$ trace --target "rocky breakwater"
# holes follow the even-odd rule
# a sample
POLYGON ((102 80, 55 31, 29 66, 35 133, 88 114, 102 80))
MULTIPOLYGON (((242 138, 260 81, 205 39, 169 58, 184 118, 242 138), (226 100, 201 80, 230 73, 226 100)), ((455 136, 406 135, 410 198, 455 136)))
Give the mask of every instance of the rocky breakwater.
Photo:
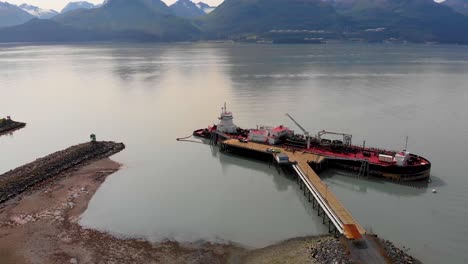
POLYGON ((0 135, 4 134, 9 132, 23 127, 26 126, 26 123, 18 122, 14 121, 9 117, 5 118, 0 118, 0 135))
POLYGON ((89 142, 70 147, 64 150, 59 151, 0 175, 0 204, 46 180, 51 179, 66 171, 72 170, 96 160, 108 157, 124 149, 125 147, 124 143, 106 142, 89 142))
POLYGON ((310 247, 310 254, 311 258, 316 262, 313 263, 324 264, 332 263, 341 264, 349 264, 353 263, 346 251, 342 244, 338 239, 332 237, 328 237, 317 241, 317 243, 310 247))
POLYGON ((404 249, 400 249, 394 245, 391 241, 382 239, 380 241, 392 263, 399 264, 420 264, 421 262, 408 254, 409 248, 402 247, 404 249))

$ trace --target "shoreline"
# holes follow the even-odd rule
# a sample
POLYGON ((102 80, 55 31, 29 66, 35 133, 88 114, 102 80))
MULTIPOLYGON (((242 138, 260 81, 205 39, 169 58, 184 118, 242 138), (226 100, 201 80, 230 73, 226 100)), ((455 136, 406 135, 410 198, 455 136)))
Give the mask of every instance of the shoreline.
MULTIPOLYGON (((53 264, 70 263, 74 264, 83 263, 229 263, 237 264, 302 263, 328 263, 333 260, 342 263, 350 263, 350 256, 345 247, 339 240, 330 235, 323 235, 293 238, 285 240, 263 248, 250 249, 230 242, 221 244, 206 242, 193 243, 169 241, 153 243, 143 239, 115 237, 111 234, 83 227, 78 223, 93 196, 108 177, 119 170, 122 165, 107 158, 116 151, 107 152, 73 165, 27 188, 22 192, 0 204, 0 258, 3 264, 49 263, 53 264)), ((24 169, 32 166, 41 173, 41 166, 36 165, 53 159, 54 155, 63 156, 65 151, 60 151, 8 172, 3 175, 28 171, 24 169)), ((4 185, 0 184, 0 192, 4 192, 4 185)), ((400 254, 395 247, 395 256, 400 254)), ((80 146, 93 143, 85 143, 80 146)))
POLYGON ((0 205, 0 258, 4 264, 48 263, 52 264, 71 263, 247 263, 270 263, 273 259, 285 261, 293 256, 300 263, 310 263, 311 259, 309 248, 322 239, 332 237, 328 235, 289 239, 261 249, 250 249, 230 243, 224 244, 217 244, 208 242, 188 243, 181 243, 172 241, 153 243, 142 239, 124 238, 119 238, 107 233, 85 228, 78 224, 81 215, 87 208, 89 202, 106 178, 119 170, 122 165, 108 158, 104 158, 79 166, 73 170, 67 171, 44 181, 0 205))
POLYGON ((120 239, 109 234, 81 227, 78 223, 81 215, 87 208, 89 202, 107 177, 117 171, 123 165, 106 158, 91 163, 81 167, 75 171, 64 173, 55 179, 51 179, 42 183, 38 186, 0 205, 0 258, 2 263, 58 263, 165 263, 169 262, 174 263, 226 263, 233 252, 245 252, 242 248, 231 245, 220 245, 208 243, 201 245, 182 245, 176 242, 166 242, 155 244, 139 239, 120 239))

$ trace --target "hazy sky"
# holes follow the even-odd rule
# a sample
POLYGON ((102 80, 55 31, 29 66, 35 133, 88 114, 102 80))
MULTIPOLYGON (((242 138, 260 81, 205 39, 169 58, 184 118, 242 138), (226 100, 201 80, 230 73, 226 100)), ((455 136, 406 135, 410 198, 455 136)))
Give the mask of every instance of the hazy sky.
MULTIPOLYGON (((53 9, 57 11, 60 11, 64 6, 70 2, 82 1, 80 0, 0 0, 0 1, 18 5, 25 3, 37 6, 46 9, 53 9)), ((217 5, 223 1, 224 0, 196 0, 193 2, 197 2, 201 1, 211 5, 217 5)), ((103 0, 85 0, 85 1, 97 4, 103 2, 103 0)), ((169 5, 177 1, 178 0, 161 0, 164 2, 169 5)))
MULTIPOLYGON (((82 1, 80 0, 0 0, 1 1, 19 5, 25 3, 41 7, 42 8, 49 9, 53 9, 57 11, 60 11, 68 2, 75 1, 82 1)), ((211 5, 218 5, 224 0, 193 0, 191 1, 197 2, 201 1, 211 5)), ((101 3, 104 1, 102 0, 85 0, 96 4, 101 3)), ((163 1, 167 4, 169 5, 177 1, 178 0, 161 0, 163 1)), ((437 2, 441 2, 444 0, 434 0, 437 2)))

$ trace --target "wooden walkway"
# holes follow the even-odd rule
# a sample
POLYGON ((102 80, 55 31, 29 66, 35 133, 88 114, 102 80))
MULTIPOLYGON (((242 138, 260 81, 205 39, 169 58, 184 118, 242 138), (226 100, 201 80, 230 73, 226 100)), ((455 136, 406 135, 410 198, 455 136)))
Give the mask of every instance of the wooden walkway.
POLYGON ((347 238, 355 239, 365 234, 365 231, 352 216, 335 195, 330 191, 328 187, 308 164, 310 162, 320 163, 326 159, 325 157, 315 154, 296 151, 291 151, 280 147, 276 147, 252 142, 243 143, 235 139, 232 139, 222 142, 227 145, 240 148, 244 148, 265 153, 268 153, 267 149, 270 148, 278 149, 283 153, 288 155, 291 162, 296 163, 297 165, 306 176, 309 183, 313 185, 318 192, 339 219, 344 226, 344 233, 347 238), (356 230, 359 234, 355 234, 356 230))

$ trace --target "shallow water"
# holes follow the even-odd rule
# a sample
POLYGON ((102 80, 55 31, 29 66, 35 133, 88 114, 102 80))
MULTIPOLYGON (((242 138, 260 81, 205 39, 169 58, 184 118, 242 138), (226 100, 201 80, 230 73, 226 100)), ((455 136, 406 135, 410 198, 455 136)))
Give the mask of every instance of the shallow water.
POLYGON ((214 123, 225 100, 235 115, 235 122, 242 127, 254 127, 258 124, 284 124, 298 130, 284 115, 287 111, 312 132, 324 129, 352 133, 354 143, 394 149, 404 149, 405 139, 409 135, 409 149, 428 158, 433 164, 433 183, 422 189, 382 182, 357 179, 336 171, 328 171, 323 174, 325 181, 362 225, 401 246, 409 247, 413 255, 427 263, 467 263, 468 259, 464 253, 468 239, 467 180, 463 158, 467 155, 468 127, 465 121, 467 110, 468 47, 427 45, 276 45, 200 44, 73 44, 68 45, 0 46, 0 113, 28 123, 26 128, 0 138, 0 171, 6 171, 54 151, 88 140, 89 134, 94 133, 102 140, 114 140, 126 143, 127 149, 112 158, 124 164, 122 170, 108 178, 93 198, 81 221, 82 225, 126 236, 141 237, 154 241, 168 238, 183 241, 232 241, 246 246, 259 247, 291 237, 324 233, 326 229, 307 203, 295 183, 266 164, 220 153, 207 145, 178 141, 174 138, 190 135, 191 131, 214 123), (435 187, 438 194, 430 193, 435 187))

